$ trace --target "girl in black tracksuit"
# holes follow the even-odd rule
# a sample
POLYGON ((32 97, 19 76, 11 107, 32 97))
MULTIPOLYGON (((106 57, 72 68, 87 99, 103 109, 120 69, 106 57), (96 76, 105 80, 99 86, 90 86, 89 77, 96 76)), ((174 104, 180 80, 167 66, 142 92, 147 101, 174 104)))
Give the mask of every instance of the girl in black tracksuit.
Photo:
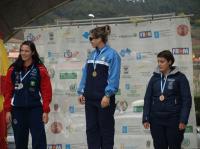
POLYGON ((174 58, 171 52, 166 50, 161 52, 157 55, 158 63, 158 67, 151 78, 148 85, 145 96, 144 101, 143 124, 147 130, 150 126, 151 133, 153 140, 155 149, 181 149, 181 144, 183 140, 185 127, 188 122, 188 119, 191 107, 192 100, 189 83, 185 75, 179 71, 177 67, 172 66, 174 62, 174 58))

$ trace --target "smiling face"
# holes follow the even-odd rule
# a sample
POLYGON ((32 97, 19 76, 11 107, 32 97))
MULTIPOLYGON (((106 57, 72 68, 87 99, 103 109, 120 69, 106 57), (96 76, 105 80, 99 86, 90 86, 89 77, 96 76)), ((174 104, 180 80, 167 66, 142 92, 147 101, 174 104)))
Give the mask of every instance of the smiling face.
POLYGON ((32 59, 32 57, 33 53, 28 45, 22 45, 21 48, 20 53, 22 60, 26 62, 27 61, 33 60, 32 59))
POLYGON ((165 73, 169 70, 172 63, 173 62, 169 61, 166 59, 162 57, 158 57, 157 59, 158 65, 160 72, 165 73))

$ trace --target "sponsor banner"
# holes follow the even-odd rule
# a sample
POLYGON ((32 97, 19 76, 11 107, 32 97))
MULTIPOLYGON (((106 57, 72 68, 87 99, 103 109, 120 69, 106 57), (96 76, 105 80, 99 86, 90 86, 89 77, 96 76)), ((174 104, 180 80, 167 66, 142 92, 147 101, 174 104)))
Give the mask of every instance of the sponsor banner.
MULTIPOLYGON (((108 44, 118 52, 121 58, 121 73, 120 88, 116 96, 115 127, 115 145, 114 149, 153 149, 153 144, 149 130, 144 130, 142 123, 143 102, 146 87, 153 72, 157 66, 157 54, 163 50, 170 50, 175 56, 175 65, 179 67, 182 72, 185 73, 190 83, 192 92, 193 78, 192 51, 190 29, 190 21, 186 18, 177 18, 175 19, 168 19, 149 22, 145 22, 134 24, 124 24, 110 25, 112 30, 108 44)), ((49 122, 46 126, 47 139, 48 143, 47 149, 87 149, 85 115, 84 105, 78 103, 76 91, 82 75, 82 70, 87 58, 93 50, 89 41, 89 31, 94 27, 90 26, 69 26, 67 27, 59 27, 36 29, 27 29, 24 34, 24 38, 35 42, 41 57, 42 57, 50 75, 53 87, 53 98, 51 106, 50 118, 49 122)), ((195 148, 197 144, 194 138, 196 137, 196 124, 193 104, 188 125, 186 129, 185 138, 182 146, 185 148, 195 148)), ((168 87, 171 88, 170 84, 168 87)))

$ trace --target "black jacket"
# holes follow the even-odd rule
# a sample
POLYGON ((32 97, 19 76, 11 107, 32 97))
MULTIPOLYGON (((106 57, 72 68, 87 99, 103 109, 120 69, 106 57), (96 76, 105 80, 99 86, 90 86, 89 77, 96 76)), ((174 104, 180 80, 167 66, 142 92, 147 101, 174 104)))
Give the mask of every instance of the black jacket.
MULTIPOLYGON (((161 74, 158 70, 154 73, 149 82, 144 99, 143 118, 143 123, 146 122, 151 122, 152 119, 158 119, 160 120, 174 117, 178 118, 181 123, 187 124, 191 107, 192 101, 192 100, 189 83, 185 75, 179 71, 177 67, 173 67, 172 71, 168 75, 164 91, 165 100, 161 102, 159 98, 161 94, 161 74)), ((162 77, 162 81, 164 82, 164 77, 162 77)))

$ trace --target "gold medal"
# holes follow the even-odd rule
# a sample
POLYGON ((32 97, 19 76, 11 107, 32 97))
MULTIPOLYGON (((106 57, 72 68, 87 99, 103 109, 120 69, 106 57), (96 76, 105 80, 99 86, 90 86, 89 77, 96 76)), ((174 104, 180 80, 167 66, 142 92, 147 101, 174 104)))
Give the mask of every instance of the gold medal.
POLYGON ((93 71, 92 76, 95 77, 97 76, 97 72, 95 71, 93 71))
POLYGON ((165 99, 164 95, 162 95, 159 97, 160 101, 164 101, 165 99))

